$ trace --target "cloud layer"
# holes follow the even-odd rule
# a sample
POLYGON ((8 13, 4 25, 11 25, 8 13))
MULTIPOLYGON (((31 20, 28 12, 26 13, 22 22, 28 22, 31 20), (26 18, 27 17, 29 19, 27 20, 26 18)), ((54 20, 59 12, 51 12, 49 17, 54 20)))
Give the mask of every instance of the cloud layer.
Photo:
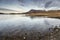
POLYGON ((18 10, 23 11, 21 10, 26 11, 33 9, 38 9, 42 10, 49 9, 55 9, 53 10, 59 9, 60 11, 60 0, 0 0, 0 8, 3 7, 1 8, 6 8, 16 10, 18 10))
POLYGON ((28 7, 32 7, 35 8, 33 7, 42 8, 53 8, 51 7, 56 8, 60 8, 60 4, 59 6, 60 2, 60 0, 17 0, 21 3, 19 4, 25 7, 28 6, 28 7))

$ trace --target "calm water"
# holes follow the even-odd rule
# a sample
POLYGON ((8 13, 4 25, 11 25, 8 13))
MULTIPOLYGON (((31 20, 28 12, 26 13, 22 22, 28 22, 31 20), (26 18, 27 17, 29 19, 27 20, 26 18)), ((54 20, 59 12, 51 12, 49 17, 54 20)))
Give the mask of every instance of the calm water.
MULTIPOLYGON (((49 28, 53 26, 53 28, 56 24, 57 26, 60 25, 60 19, 48 18, 44 18, 40 17, 32 18, 26 16, 18 15, 0 15, 0 30, 5 30, 3 31, 11 29, 20 29, 25 28, 29 30, 33 28, 35 28, 37 31, 37 29, 41 29, 43 31, 47 29, 48 28, 49 28)), ((12 30, 10 30, 10 31, 11 31, 12 30)))

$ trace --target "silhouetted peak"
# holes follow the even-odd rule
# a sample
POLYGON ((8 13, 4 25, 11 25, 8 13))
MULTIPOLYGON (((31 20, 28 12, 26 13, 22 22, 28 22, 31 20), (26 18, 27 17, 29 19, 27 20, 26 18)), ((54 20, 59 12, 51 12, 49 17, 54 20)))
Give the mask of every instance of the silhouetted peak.
POLYGON ((28 12, 34 12, 32 13, 40 12, 44 12, 46 10, 38 10, 32 9, 28 12))
POLYGON ((60 10, 47 10, 49 11, 43 10, 38 10, 32 9, 28 12, 31 13, 39 13, 50 12, 60 12, 60 10))

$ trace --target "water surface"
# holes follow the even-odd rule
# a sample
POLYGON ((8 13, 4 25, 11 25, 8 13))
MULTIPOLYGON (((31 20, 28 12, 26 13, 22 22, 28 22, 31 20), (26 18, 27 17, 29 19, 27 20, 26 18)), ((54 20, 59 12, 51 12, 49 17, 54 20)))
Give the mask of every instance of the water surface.
POLYGON ((6 30, 11 31, 17 29, 19 30, 23 28, 27 29, 28 30, 34 29, 44 31, 49 28, 54 27, 57 25, 58 27, 60 24, 60 19, 50 18, 37 17, 33 18, 25 16, 19 15, 0 15, 0 32, 2 30, 4 32, 8 31, 6 30))

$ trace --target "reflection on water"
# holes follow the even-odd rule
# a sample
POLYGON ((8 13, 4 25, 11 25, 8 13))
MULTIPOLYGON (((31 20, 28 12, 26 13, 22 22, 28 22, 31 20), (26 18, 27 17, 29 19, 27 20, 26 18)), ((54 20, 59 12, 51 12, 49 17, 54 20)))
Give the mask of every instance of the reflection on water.
POLYGON ((19 28, 17 29, 25 28, 29 30, 30 29, 35 28, 37 31, 37 29, 41 29, 42 31, 46 30, 46 29, 56 25, 59 25, 60 23, 60 19, 48 18, 44 18, 40 17, 32 18, 26 16, 18 15, 0 15, 0 30, 4 30, 8 29, 6 30, 13 28, 14 29, 19 28))

